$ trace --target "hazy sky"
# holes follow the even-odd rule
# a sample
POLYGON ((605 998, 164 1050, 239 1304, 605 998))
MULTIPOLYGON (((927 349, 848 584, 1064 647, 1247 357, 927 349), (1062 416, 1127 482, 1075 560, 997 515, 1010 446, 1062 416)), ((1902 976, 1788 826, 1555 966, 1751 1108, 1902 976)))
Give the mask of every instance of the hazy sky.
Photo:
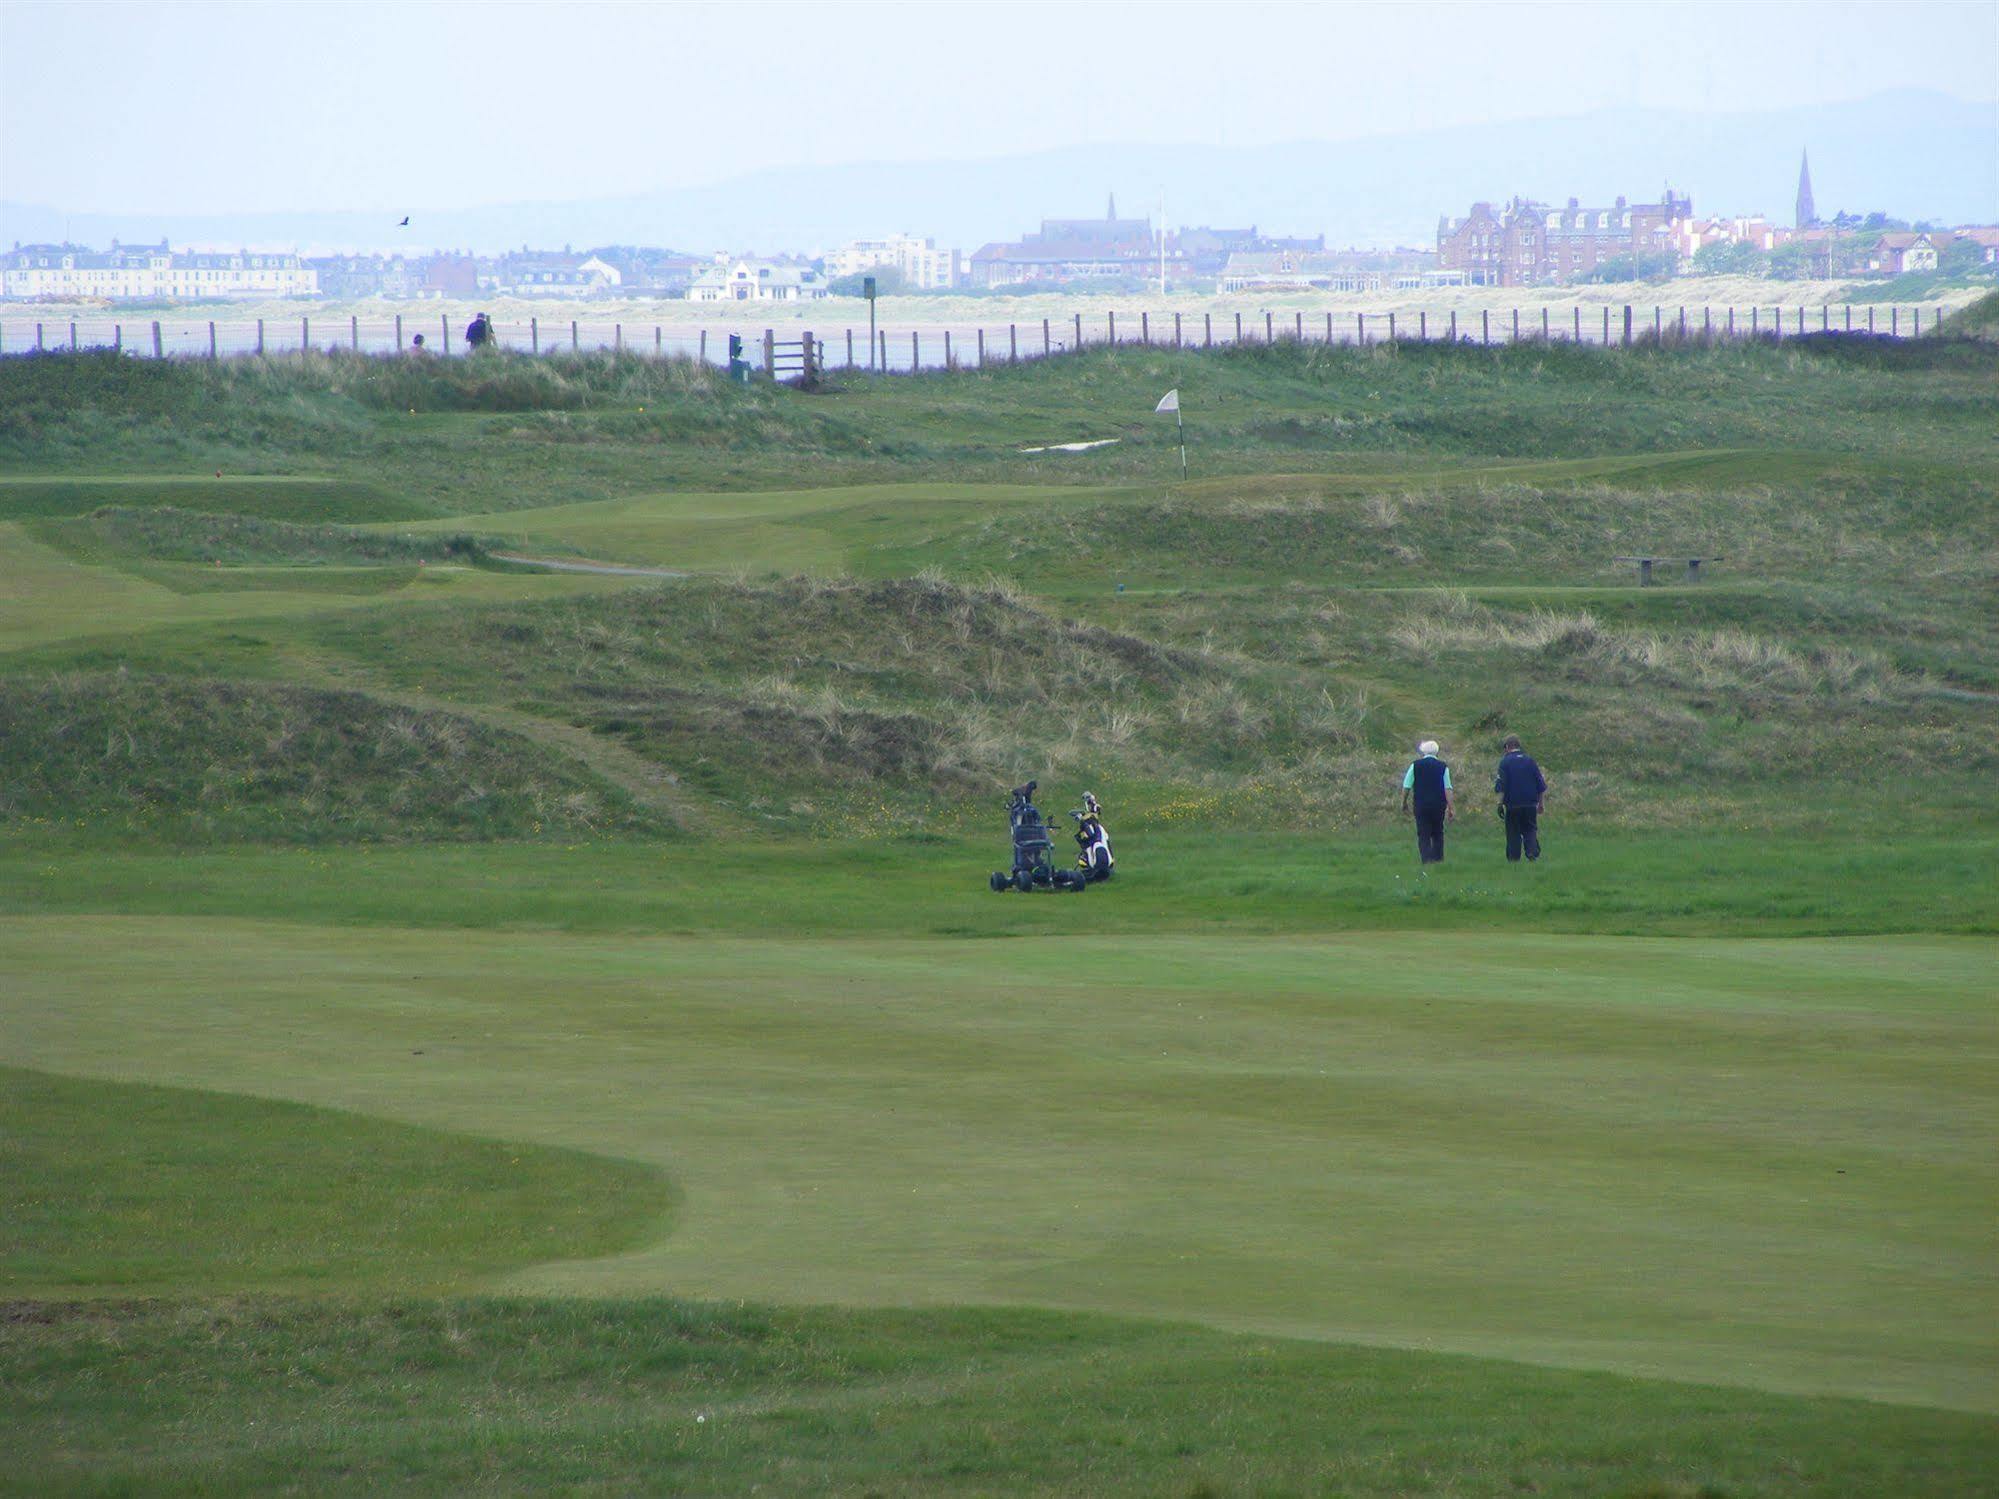
POLYGON ((451 3, 177 3, 173 0, 0 0, 0 197, 81 211, 441 210, 494 202, 612 196, 706 182, 773 165, 990 156, 1090 142, 1269 143, 1578 112, 1612 103, 1743 109, 1840 100, 1909 85, 1990 101, 1999 90, 1999 0, 1689 4, 1143 3, 795 3, 749 0, 726 4, 451 3))

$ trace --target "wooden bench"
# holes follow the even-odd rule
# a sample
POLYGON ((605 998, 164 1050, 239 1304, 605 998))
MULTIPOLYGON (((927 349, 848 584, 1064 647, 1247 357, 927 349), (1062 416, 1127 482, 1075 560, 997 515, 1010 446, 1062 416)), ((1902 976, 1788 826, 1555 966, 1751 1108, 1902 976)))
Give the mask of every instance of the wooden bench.
POLYGON ((1686 582, 1695 583, 1701 581, 1703 564, 1725 560, 1722 556, 1691 557, 1617 556, 1611 560, 1619 563, 1634 564, 1638 567, 1640 586, 1651 586, 1653 582, 1653 571, 1655 564, 1684 562, 1686 567, 1686 582))

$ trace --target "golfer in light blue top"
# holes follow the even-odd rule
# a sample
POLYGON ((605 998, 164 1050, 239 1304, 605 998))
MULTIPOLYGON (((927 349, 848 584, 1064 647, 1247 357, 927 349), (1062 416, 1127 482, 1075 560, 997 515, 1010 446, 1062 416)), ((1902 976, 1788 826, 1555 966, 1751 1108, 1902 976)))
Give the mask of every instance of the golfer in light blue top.
POLYGON ((1425 864, 1443 861, 1444 823, 1454 816, 1454 789, 1448 765, 1439 758, 1439 744, 1433 740, 1425 740, 1418 746, 1419 756, 1406 770, 1403 785, 1403 811, 1413 811, 1416 824, 1420 861, 1425 864))

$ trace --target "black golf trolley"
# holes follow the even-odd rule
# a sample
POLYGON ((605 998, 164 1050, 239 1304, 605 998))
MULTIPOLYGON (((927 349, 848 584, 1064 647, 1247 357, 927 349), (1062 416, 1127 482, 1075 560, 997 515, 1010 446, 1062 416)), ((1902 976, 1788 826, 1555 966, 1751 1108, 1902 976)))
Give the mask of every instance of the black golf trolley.
POLYGON ((1039 783, 1032 781, 1010 792, 1008 807, 1012 844, 1012 870, 992 872, 988 882, 996 893, 1010 888, 1025 893, 1038 889, 1080 892, 1087 887, 1087 877, 1082 870, 1056 869, 1053 860, 1053 843, 1047 823, 1032 801, 1039 783))

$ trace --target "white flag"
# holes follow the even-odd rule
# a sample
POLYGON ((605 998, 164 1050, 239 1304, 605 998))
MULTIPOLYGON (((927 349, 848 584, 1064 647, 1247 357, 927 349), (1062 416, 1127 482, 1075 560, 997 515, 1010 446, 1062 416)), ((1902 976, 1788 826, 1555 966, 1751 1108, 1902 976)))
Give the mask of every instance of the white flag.
POLYGON ((1179 394, 1177 388, 1168 391, 1155 408, 1156 414, 1177 413, 1180 409, 1179 394))

